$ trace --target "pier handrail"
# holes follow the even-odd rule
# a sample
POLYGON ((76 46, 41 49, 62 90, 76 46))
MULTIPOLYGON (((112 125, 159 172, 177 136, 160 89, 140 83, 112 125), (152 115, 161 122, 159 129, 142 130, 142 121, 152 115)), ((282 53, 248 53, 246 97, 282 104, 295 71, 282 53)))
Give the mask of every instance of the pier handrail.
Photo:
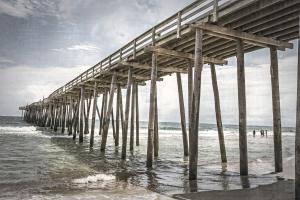
POLYGON ((63 86, 53 92, 48 98, 52 98, 62 94, 68 91, 80 83, 85 82, 90 79, 96 77, 105 71, 110 69, 114 65, 118 63, 124 59, 125 60, 132 58, 140 51, 142 51, 144 47, 150 45, 153 37, 156 42, 162 39, 166 36, 172 34, 180 34, 181 30, 188 24, 190 24, 200 19, 204 18, 208 16, 213 13, 215 1, 217 1, 217 7, 223 5, 237 1, 238 0, 197 0, 168 18, 157 25, 151 28, 130 42, 125 45, 121 48, 98 63, 81 74, 63 86))

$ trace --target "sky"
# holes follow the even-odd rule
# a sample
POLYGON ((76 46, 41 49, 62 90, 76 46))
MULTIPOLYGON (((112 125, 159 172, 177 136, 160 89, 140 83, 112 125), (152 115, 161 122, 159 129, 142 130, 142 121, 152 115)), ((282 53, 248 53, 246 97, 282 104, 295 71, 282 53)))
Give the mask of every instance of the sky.
MULTIPOLYGON (((21 114, 17 107, 40 100, 84 71, 112 53, 128 42, 193 1, 193 0, 56 0, 0 0, 0 110, 0 115, 11 115, 16 116, 21 114)), ((252 53, 246 54, 245 58, 246 68, 247 119, 249 125, 272 125, 272 106, 269 49, 263 49, 252 53)), ((296 104, 297 41, 293 41, 294 49, 283 52, 279 51, 279 73, 282 121, 283 126, 295 126, 296 104)), ((224 124, 238 124, 238 110, 236 64, 236 58, 230 58, 227 66, 218 66, 216 70, 219 85, 222 116, 224 124)), ((176 76, 164 77, 164 82, 158 82, 158 99, 159 121, 165 121, 180 122, 176 76)), ((205 66, 203 71, 200 112, 200 122, 207 123, 215 123, 214 101, 209 67, 205 66)), ((140 120, 147 120, 149 105, 149 83, 144 87, 140 87, 139 91, 140 105, 140 120)), ((187 103, 187 76, 182 75, 185 101, 187 103)))

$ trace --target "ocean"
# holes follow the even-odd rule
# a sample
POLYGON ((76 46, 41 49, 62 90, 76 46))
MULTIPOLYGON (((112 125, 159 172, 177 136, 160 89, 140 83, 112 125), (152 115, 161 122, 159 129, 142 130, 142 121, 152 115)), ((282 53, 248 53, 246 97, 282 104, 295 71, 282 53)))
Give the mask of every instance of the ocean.
MULTIPOLYGON (((188 159, 183 156, 181 128, 179 123, 159 123, 159 157, 155 159, 153 169, 146 169, 147 122, 140 122, 140 147, 134 147, 133 153, 128 150, 126 162, 121 160, 121 148, 114 146, 112 134, 110 129, 106 153, 100 153, 100 136, 96 134, 94 148, 89 148, 89 136, 85 134, 83 144, 79 144, 78 140, 73 141, 72 137, 66 134, 56 133, 49 129, 35 127, 22 121, 21 117, 0 117, 0 199, 168 199, 175 194, 215 190, 230 190, 244 188, 250 188, 275 182, 282 177, 274 173, 273 138, 271 127, 248 127, 248 148, 249 176, 245 177, 239 176, 239 151, 238 126, 230 125, 224 125, 225 142, 228 162, 226 166, 220 163, 220 154, 216 125, 206 124, 200 124, 199 140, 198 181, 188 181, 188 159), (263 137, 257 132, 254 138, 252 134, 253 129, 260 130, 268 130, 268 136, 263 137)), ((294 155, 294 144, 295 130, 291 128, 283 128, 282 138, 283 144, 283 159, 291 159, 294 155)), ((100 126, 97 121, 96 127, 100 126)))

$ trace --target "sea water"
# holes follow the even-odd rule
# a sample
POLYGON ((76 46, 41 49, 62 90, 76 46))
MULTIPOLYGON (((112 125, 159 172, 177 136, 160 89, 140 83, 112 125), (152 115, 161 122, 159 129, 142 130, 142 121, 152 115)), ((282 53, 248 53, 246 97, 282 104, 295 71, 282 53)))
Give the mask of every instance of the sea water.
MULTIPOLYGON (((201 124, 199 134, 198 181, 188 181, 188 159, 183 156, 182 134, 180 124, 176 123, 159 123, 159 156, 154 161, 153 169, 146 168, 147 136, 147 123, 140 122, 140 147, 134 147, 134 151, 127 151, 127 158, 124 162, 121 158, 121 147, 115 147, 111 130, 109 131, 107 147, 105 153, 100 152, 100 144, 101 138, 98 133, 100 129, 96 129, 95 144, 93 148, 89 148, 89 135, 84 135, 84 142, 80 144, 67 134, 61 134, 59 129, 56 133, 49 129, 35 127, 22 121, 20 117, 0 117, 0 199, 167 199, 175 194, 215 190, 229 190, 254 187, 275 182, 279 179, 279 174, 274 174, 273 135, 270 127, 248 127, 248 150, 249 176, 245 177, 239 176, 239 150, 238 127, 233 125, 224 126, 225 143, 228 161, 227 165, 221 164, 218 136, 216 126, 208 124, 201 124), (262 137, 258 131, 254 138, 252 134, 253 129, 260 130, 268 130, 268 136, 262 137)), ((295 131, 291 128, 284 128, 282 134, 283 148, 283 157, 290 160, 294 155, 294 141, 295 131)), ((96 127, 100 126, 97 121, 96 127)))

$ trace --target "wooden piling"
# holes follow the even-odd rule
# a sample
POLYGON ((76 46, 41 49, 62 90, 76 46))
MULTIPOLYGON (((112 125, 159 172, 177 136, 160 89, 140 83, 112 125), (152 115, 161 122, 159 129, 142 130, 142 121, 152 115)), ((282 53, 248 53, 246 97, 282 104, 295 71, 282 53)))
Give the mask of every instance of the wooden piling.
POLYGON ((217 126, 218 132, 219 144, 220 148, 221 158, 222 163, 226 163, 227 161, 226 151, 224 137, 222 122, 221 112, 220 103, 219 91, 218 87, 217 78, 215 67, 215 65, 211 63, 210 66, 211 71, 212 83, 214 95, 215 109, 217 126))
MULTIPOLYGON (((297 71, 298 69, 297 82, 297 99, 296 118, 296 127, 295 146, 295 199, 298 200, 300 199, 300 17, 299 18, 299 29, 298 48, 298 66, 297 71)), ((299 15, 300 16, 300 12, 299 15)))
POLYGON ((102 134, 103 128, 105 117, 106 110, 107 98, 107 92, 106 90, 102 97, 102 101, 101 116, 100 120, 99 135, 101 135, 102 134))
POLYGON ((199 117, 201 86, 201 77, 203 66, 203 51, 202 47, 203 43, 203 30, 199 29, 196 29, 195 52, 194 73, 193 96, 192 100, 191 113, 190 130, 189 132, 190 136, 189 145, 190 149, 189 158, 189 180, 193 180, 197 179, 197 175, 198 155, 198 135, 199 117))
POLYGON ((61 132, 64 133, 65 132, 66 120, 66 107, 67 107, 66 103, 67 99, 63 99, 63 103, 62 108, 63 106, 62 117, 62 128, 61 132))
POLYGON ((240 175, 248 175, 248 165, 247 146, 247 131, 246 110, 246 99, 245 76, 244 55, 244 47, 242 39, 238 39, 237 44, 237 65, 238 93, 239 123, 239 139, 240 161, 240 175))
POLYGON ((278 66, 278 62, 277 49, 274 47, 270 47, 271 66, 270 70, 271 74, 272 96, 273 114, 273 132, 274 144, 275 164, 275 172, 282 172, 282 150, 281 129, 281 121, 280 100, 279 83, 278 66))
POLYGON ((177 79, 178 94, 179 98, 180 117, 181 121, 182 134, 183 142, 184 156, 188 156, 188 146, 187 131, 186 124, 185 111, 184 102, 182 86, 182 82, 180 73, 176 73, 177 79))
POLYGON ((90 94, 90 96, 87 100, 87 108, 86 106, 87 110, 86 108, 85 123, 84 134, 89 134, 89 119, 91 104, 92 97, 90 94))
POLYGON ((151 76, 150 95, 149 115, 148 128, 148 132, 147 151, 147 161, 146 166, 150 168, 151 166, 152 168, 153 158, 153 147, 154 133, 155 113, 155 93, 157 74, 157 57, 155 53, 152 53, 152 61, 151 76))
POLYGON ((136 87, 135 88, 136 83, 134 81, 132 84, 132 89, 131 106, 131 118, 130 123, 131 121, 130 132, 130 151, 133 151, 134 149, 134 128, 135 124, 134 126, 135 116, 135 105, 136 107, 135 103, 136 87))
POLYGON ((118 89, 119 88, 119 84, 118 83, 117 90, 117 94, 116 109, 116 120, 115 118, 116 130, 115 145, 115 146, 119 146, 119 134, 120 130, 119 132, 120 127, 119 125, 120 123, 118 122, 120 122, 119 118, 120 118, 119 114, 120 108, 119 110, 120 96, 118 89))
POLYGON ((105 151, 107 139, 108 132, 110 121, 110 116, 112 111, 113 105, 114 92, 115 88, 116 80, 116 72, 113 73, 110 89, 110 93, 109 100, 106 112, 104 124, 103 133, 101 143, 101 150, 102 152, 105 151))
POLYGON ((116 138, 116 136, 115 123, 114 116, 114 112, 112 108, 111 115, 111 122, 112 126, 113 136, 114 142, 116 138))
POLYGON ((139 105, 138 90, 138 84, 135 84, 135 93, 136 97, 135 95, 136 101, 135 100, 136 105, 136 146, 139 146, 139 105))
POLYGON ((124 115, 123 108, 122 97, 122 93, 120 85, 118 85, 118 92, 120 97, 119 101, 120 101, 118 105, 119 105, 119 110, 120 114, 121 124, 122 135, 123 135, 124 129, 124 115))
POLYGON ((132 79, 132 69, 130 68, 129 67, 128 74, 127 89, 126 94, 125 111, 125 117, 123 125, 122 138, 122 159, 126 159, 126 151, 127 141, 128 123, 129 116, 130 98, 131 91, 132 79))
POLYGON ((83 128, 84 123, 83 125, 84 113, 84 91, 85 93, 84 88, 82 85, 81 89, 80 98, 80 105, 81 107, 80 112, 80 116, 79 131, 79 142, 82 143, 83 141, 83 132, 84 126, 83 128))
POLYGON ((97 98, 98 94, 97 89, 98 85, 96 81, 94 84, 94 91, 93 95, 94 99, 93 104, 92 117, 91 128, 90 143, 90 147, 93 147, 94 143, 94 133, 96 116, 97 102, 97 98))
POLYGON ((156 84, 155 90, 155 94, 154 107, 155 111, 154 118, 154 157, 158 157, 159 149, 159 141, 158 124, 158 113, 157 96, 157 86, 156 84))
POLYGON ((193 67, 191 62, 189 62, 188 65, 188 111, 189 119, 189 123, 190 125, 191 117, 192 102, 193 94, 193 67))

